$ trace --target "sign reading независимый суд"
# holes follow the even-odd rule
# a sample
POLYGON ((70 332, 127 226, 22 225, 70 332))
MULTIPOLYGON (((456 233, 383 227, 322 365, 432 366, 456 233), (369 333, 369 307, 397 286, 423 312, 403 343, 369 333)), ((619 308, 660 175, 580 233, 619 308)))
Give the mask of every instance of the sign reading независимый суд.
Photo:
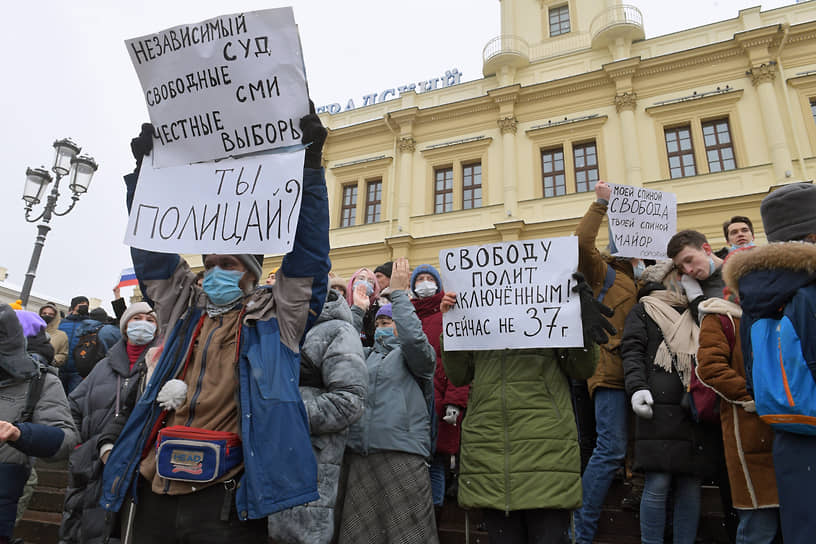
POLYGON ((141 170, 124 242, 131 246, 160 252, 201 254, 206 253, 286 253, 291 250, 299 215, 302 192, 304 150, 287 153, 265 153, 239 159, 231 159, 158 169, 150 166, 146 161, 141 170))
POLYGON ((305 72, 297 29, 291 8, 279 8, 217 17, 194 24, 183 25, 126 41, 126 47, 141 83, 154 131, 153 166, 160 168, 216 159, 300 144, 299 119, 309 111, 305 72))
POLYGON ((579 296, 570 291, 575 282, 571 275, 577 270, 578 256, 577 237, 569 237, 517 241, 442 250, 439 255, 441 275, 445 291, 457 293, 457 304, 443 315, 444 346, 446 350, 518 349, 548 347, 583 347, 583 337, 579 296))
POLYGON ((614 184, 609 183, 612 192, 607 210, 607 215, 610 229, 612 256, 646 259, 667 259, 667 245, 677 228, 677 199, 675 194, 646 188, 614 184))

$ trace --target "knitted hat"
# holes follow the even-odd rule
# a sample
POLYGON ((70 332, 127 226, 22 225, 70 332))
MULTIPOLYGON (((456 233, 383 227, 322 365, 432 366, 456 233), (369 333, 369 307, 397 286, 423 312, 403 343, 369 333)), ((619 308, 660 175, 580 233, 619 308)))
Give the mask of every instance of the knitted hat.
POLYGON ((17 317, 22 327, 24 336, 27 337, 31 337, 36 336, 39 332, 47 327, 46 323, 40 316, 33 312, 21 310, 16 310, 17 317))
POLYGON ((346 286, 346 280, 338 276, 339 277, 329 278, 329 289, 336 289, 341 288, 345 294, 346 286))
MULTIPOLYGON (((127 325, 129 320, 134 316, 138 314, 152 314, 155 318, 155 314, 150 305, 145 302, 137 302, 128 307, 123 314, 120 320, 120 330, 122 334, 126 336, 127 325)), ((156 334, 158 337, 158 328, 156 334)))
POLYGON ((806 182, 800 182, 783 186, 771 193, 762 200, 760 210, 766 236, 769 242, 794 241, 803 239, 810 234, 816 233, 816 186, 806 182))
MULTIPOLYGON (((254 274, 256 283, 259 281, 262 275, 262 266, 264 258, 264 254, 251 255, 253 254, 234 254, 233 256, 240 260, 247 270, 254 274)), ((209 254, 202 254, 202 263, 208 255, 209 254)))
POLYGON ((410 280, 410 290, 414 292, 417 276, 422 273, 427 273, 431 275, 436 279, 437 289, 436 293, 439 293, 442 289, 442 283, 441 278, 438 271, 432 266, 428 264, 422 264, 417 266, 412 273, 410 280))
POLYGON ((393 319, 392 312, 392 304, 388 303, 380 307, 376 314, 375 319, 379 317, 384 316, 393 319))
POLYGON ((1 304, 0 309, 0 368, 16 379, 27 379, 36 374, 37 370, 33 362, 26 352, 26 341, 21 324, 14 310, 7 304, 1 304))
POLYGON ((374 273, 381 273, 386 276, 390 278, 392 274, 393 265, 393 261, 389 261, 375 268, 374 273))
POLYGON ((89 303, 89 299, 87 297, 83 296, 77 296, 73 298, 72 298, 70 302, 70 309, 76 308, 75 307, 79 304, 87 304, 89 303))

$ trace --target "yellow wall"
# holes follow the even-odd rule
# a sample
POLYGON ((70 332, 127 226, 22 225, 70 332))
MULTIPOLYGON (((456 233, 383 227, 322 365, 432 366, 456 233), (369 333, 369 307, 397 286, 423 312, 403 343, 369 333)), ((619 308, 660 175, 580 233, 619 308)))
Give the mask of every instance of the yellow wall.
MULTIPOLYGON (((812 179, 816 171, 816 126, 808 103, 816 94, 816 0, 764 12, 756 8, 744 9, 733 19, 647 40, 639 39, 644 31, 631 11, 607 30, 598 30, 602 16, 614 22, 621 12, 615 0, 573 0, 569 2, 502 0, 502 34, 517 32, 527 47, 519 51, 501 51, 485 61, 486 78, 425 93, 409 92, 392 101, 321 117, 330 132, 323 152, 330 202, 333 271, 345 277, 363 265, 371 267, 405 254, 413 264, 437 263, 439 250, 452 246, 571 234, 595 193, 576 193, 569 149, 573 144, 595 139, 601 179, 674 192, 678 197, 678 228, 694 228, 706 234, 715 248, 724 245, 720 224, 733 214, 752 216, 759 240, 763 240, 758 204, 774 185, 812 179), (708 173, 700 123, 723 116, 728 118, 738 167, 734 171, 708 173), (663 129, 681 123, 691 125, 698 174, 670 180, 663 129), (542 198, 541 149, 562 144, 567 162, 567 195, 542 198), (480 160, 482 168, 482 208, 461 211, 461 165, 480 160), (438 166, 454 166, 454 212, 433 214, 433 171, 438 166), (546 29, 546 9, 568 3, 574 22, 571 34, 549 39, 546 29), (375 178, 383 181, 381 222, 364 225, 365 183, 375 178), (356 226, 340 228, 341 186, 358 183, 356 226)), ((267 257, 266 270, 278 267, 281 257, 267 257)), ((601 229, 599 244, 605 244, 606 229, 601 229)))

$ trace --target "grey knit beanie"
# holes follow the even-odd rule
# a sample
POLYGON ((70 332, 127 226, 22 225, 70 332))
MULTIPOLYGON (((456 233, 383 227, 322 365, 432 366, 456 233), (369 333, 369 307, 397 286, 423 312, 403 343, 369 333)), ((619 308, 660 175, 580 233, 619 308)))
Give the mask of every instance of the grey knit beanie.
POLYGON ((766 236, 769 242, 776 242, 801 240, 810 234, 816 233, 816 186, 807 182, 800 182, 786 185, 774 191, 764 198, 760 206, 760 210, 766 236))

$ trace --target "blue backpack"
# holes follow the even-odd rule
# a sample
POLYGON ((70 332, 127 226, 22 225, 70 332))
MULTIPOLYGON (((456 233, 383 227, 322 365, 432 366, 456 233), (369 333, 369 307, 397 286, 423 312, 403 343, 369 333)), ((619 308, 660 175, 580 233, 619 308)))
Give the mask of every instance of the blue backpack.
POLYGON ((816 382, 804 354, 802 344, 786 307, 780 318, 760 318, 751 325, 750 334, 753 357, 752 376, 754 397, 757 411, 761 419, 776 429, 797 434, 816 435, 816 382))

